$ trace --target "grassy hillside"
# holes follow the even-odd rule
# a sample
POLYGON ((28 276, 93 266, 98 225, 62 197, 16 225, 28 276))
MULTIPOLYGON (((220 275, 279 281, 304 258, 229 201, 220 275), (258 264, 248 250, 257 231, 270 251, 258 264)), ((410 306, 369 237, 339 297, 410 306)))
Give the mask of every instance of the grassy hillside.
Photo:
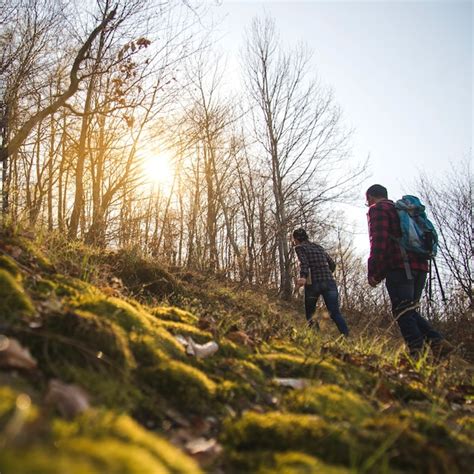
POLYGON ((474 428, 472 368, 459 362, 434 366, 428 356, 414 364, 382 339, 365 339, 354 334, 348 341, 335 340, 334 333, 319 336, 306 329, 294 306, 278 304, 269 295, 227 284, 215 277, 169 271, 130 252, 101 253, 76 244, 39 246, 24 236, 2 234, 0 244, 0 473, 118 473, 352 473, 469 473, 474 465, 474 428), (187 354, 186 344, 204 344, 217 341, 218 351, 204 359, 187 354))

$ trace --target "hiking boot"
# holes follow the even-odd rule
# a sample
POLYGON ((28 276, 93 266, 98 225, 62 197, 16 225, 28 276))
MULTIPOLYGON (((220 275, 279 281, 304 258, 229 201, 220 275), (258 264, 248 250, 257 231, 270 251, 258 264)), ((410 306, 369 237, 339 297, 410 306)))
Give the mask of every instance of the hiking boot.
POLYGON ((450 343, 444 339, 438 340, 432 340, 430 344, 433 355, 436 361, 440 361, 449 357, 450 354, 455 350, 455 346, 450 343))

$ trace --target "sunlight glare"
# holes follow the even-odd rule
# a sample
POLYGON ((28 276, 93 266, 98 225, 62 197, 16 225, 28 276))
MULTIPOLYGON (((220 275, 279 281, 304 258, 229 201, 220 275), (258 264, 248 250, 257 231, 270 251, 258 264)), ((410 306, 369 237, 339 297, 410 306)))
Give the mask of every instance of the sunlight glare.
POLYGON ((167 187, 172 185, 174 174, 174 168, 172 162, 171 156, 165 152, 159 153, 148 153, 143 156, 142 161, 142 171, 146 182, 155 185, 159 185, 167 187))

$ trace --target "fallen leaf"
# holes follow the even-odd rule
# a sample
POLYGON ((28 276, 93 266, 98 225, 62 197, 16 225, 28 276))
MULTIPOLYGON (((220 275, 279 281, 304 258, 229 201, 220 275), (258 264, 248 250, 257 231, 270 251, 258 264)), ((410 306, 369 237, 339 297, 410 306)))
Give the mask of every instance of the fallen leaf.
POLYGON ((71 384, 66 384, 58 380, 51 380, 48 386, 48 390, 45 399, 46 404, 52 405, 56 406, 59 411, 65 418, 70 419, 90 408, 89 397, 87 393, 79 386, 71 384))
POLYGON ((16 246, 12 246, 9 250, 10 253, 13 258, 17 259, 20 257, 23 252, 21 248, 16 246))
POLYGON ((394 398, 393 394, 390 389, 384 382, 380 382, 377 386, 376 390, 375 391, 375 395, 381 402, 386 403, 390 402, 394 400, 394 398))
POLYGON ((184 336, 180 335, 176 335, 175 338, 177 341, 185 347, 189 346, 188 345, 188 342, 186 338, 184 336))
POLYGON ((194 356, 198 358, 206 358, 212 356, 219 348, 218 344, 214 341, 210 341, 204 344, 199 344, 194 341, 191 337, 188 337, 187 340, 186 353, 189 355, 194 356))
POLYGON ((307 387, 309 384, 309 380, 305 379, 285 378, 273 378, 274 382, 281 386, 289 387, 295 389, 301 389, 307 387))
POLYGON ((251 338, 245 332, 241 331, 232 331, 227 334, 226 337, 233 342, 234 342, 241 345, 248 346, 253 346, 254 344, 251 338))
POLYGON ((114 288, 123 288, 124 285, 121 279, 115 276, 111 278, 110 283, 111 281, 110 286, 112 286, 114 288))
POLYGON ((177 411, 171 408, 165 411, 165 415, 173 421, 173 422, 182 427, 188 428, 191 426, 189 421, 185 418, 177 411))
POLYGON ((206 330, 211 332, 214 333, 217 329, 217 323, 215 319, 211 316, 206 316, 208 317, 201 317, 198 322, 198 328, 202 330, 206 330))
POLYGON ((28 322, 28 326, 32 329, 37 329, 42 327, 43 325, 43 323, 41 319, 39 318, 35 318, 35 319, 28 322))
POLYGON ((49 298, 48 300, 44 301, 39 304, 41 310, 51 312, 56 312, 61 310, 62 308, 62 304, 60 300, 55 298, 49 298))
POLYGON ((106 296, 112 297, 116 297, 120 295, 120 293, 117 289, 117 288, 106 286, 108 287, 102 287, 101 290, 106 296))
POLYGON ((1 335, 0 338, 0 368, 19 369, 31 370, 36 368, 37 364, 36 360, 31 355, 28 349, 22 347, 17 340, 1 335))

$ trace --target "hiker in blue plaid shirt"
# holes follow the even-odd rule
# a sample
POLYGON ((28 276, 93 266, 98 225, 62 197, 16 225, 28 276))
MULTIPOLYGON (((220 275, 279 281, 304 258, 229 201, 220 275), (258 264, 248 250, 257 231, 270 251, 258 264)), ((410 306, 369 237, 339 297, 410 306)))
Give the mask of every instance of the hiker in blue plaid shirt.
POLYGON ((305 286, 305 306, 306 318, 310 327, 319 328, 319 324, 312 318, 315 312, 318 299, 322 295, 326 306, 332 319, 338 328, 341 334, 348 337, 349 331, 347 325, 340 311, 339 304, 339 296, 337 286, 333 274, 335 267, 335 263, 322 246, 309 241, 308 236, 305 230, 301 228, 293 231, 293 236, 294 248, 300 263, 300 273, 297 282, 297 287, 305 286))

